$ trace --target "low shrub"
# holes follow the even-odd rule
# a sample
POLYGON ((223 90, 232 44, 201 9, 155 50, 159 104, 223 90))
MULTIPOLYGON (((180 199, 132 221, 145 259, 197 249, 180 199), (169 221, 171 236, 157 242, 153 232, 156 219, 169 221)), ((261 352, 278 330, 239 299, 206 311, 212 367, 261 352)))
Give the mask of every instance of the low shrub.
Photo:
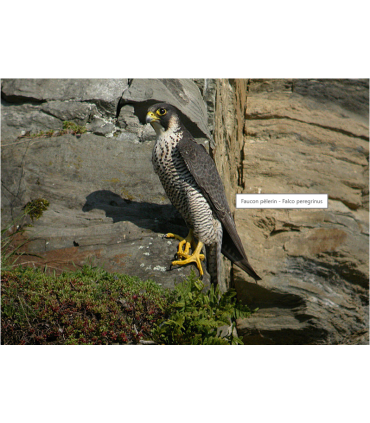
POLYGON ((206 293, 201 281, 197 280, 194 274, 172 290, 165 290, 153 281, 142 281, 138 278, 120 274, 109 273, 102 269, 85 265, 81 271, 64 273, 59 276, 47 274, 40 269, 19 267, 2 273, 1 297, 2 317, 2 344, 50 344, 54 345, 69 344, 136 344, 144 341, 161 344, 241 344, 240 340, 231 329, 224 336, 218 328, 227 324, 232 330, 238 317, 247 317, 250 313, 249 309, 236 301, 235 290, 221 294, 218 289, 210 288, 206 293))
POLYGON ((169 296, 153 281, 142 282, 138 278, 109 273, 101 269, 85 266, 81 271, 64 273, 58 277, 46 274, 39 269, 25 268, 18 268, 2 275, 2 344, 106 344, 137 343, 142 339, 150 336, 151 330, 157 321, 165 317, 164 309, 169 296))

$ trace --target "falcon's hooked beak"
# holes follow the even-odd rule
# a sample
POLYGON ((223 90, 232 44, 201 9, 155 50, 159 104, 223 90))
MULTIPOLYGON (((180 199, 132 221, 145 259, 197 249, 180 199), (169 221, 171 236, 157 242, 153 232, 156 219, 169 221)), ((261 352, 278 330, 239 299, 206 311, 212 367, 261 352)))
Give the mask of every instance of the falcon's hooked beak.
POLYGON ((156 116, 153 112, 149 111, 146 116, 146 123, 153 123, 160 120, 158 116, 156 116))
POLYGON ((158 136, 164 132, 164 129, 160 122, 160 118, 157 116, 151 111, 149 111, 146 116, 146 123, 150 123, 158 136))

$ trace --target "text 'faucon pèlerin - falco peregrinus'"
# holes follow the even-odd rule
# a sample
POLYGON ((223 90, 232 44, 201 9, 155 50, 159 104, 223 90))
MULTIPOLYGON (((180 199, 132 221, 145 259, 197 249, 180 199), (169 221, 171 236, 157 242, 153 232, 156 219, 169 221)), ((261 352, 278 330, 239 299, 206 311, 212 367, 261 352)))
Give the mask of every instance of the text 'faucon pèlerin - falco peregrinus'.
POLYGON ((202 277, 203 271, 201 262, 205 257, 201 252, 204 244, 206 249, 207 269, 210 275, 212 284, 219 284, 220 278, 221 252, 234 263, 257 281, 261 279, 253 269, 249 263, 233 219, 226 197, 223 184, 217 170, 216 165, 203 146, 195 142, 192 136, 180 120, 178 111, 171 105, 164 103, 159 103, 149 107, 146 117, 146 122, 151 124, 157 135, 157 139, 153 149, 152 160, 155 171, 158 175, 166 193, 172 203, 184 219, 189 229, 189 233, 185 239, 177 235, 167 233, 167 237, 173 237, 180 241, 177 254, 177 260, 172 262, 172 265, 184 265, 195 261, 202 277), (189 248, 193 249, 192 255, 189 248))

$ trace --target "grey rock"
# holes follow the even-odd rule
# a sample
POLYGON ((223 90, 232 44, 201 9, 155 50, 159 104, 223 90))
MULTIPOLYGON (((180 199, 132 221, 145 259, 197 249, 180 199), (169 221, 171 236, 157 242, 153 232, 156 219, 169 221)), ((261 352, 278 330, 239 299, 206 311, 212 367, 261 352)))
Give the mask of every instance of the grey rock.
POLYGON ((34 102, 40 103, 57 100, 66 101, 92 102, 109 113, 113 114, 117 105, 117 101, 120 97, 127 83, 127 79, 4 79, 2 82, 2 98, 9 102, 14 103, 34 102))
POLYGON ((212 79, 194 79, 194 81, 197 85, 203 97, 207 107, 208 123, 208 128, 211 134, 214 130, 215 111, 216 97, 216 80, 212 79))
POLYGON ((116 136, 116 141, 127 141, 139 143, 139 138, 135 133, 127 132, 129 131, 125 131, 118 133, 116 136))
POLYGON ((113 136, 113 133, 115 129, 115 127, 113 124, 109 123, 105 123, 104 125, 94 132, 98 135, 102 135, 106 136, 111 135, 113 136))
POLYGON ((135 275, 145 279, 151 278, 168 287, 181 280, 190 273, 191 268, 168 270, 178 242, 161 238, 168 231, 185 236, 187 232, 184 222, 169 202, 155 174, 151 172, 151 151, 154 143, 145 143, 119 142, 114 138, 106 138, 91 134, 84 134, 78 139, 70 134, 52 138, 45 138, 14 146, 5 147, 2 152, 3 168, 3 182, 8 188, 2 192, 3 222, 15 217, 22 206, 32 199, 42 197, 48 199, 50 206, 41 219, 35 222, 27 234, 32 241, 27 245, 27 252, 39 255, 43 259, 33 259, 37 263, 48 263, 48 267, 54 269, 71 268, 72 262, 77 266, 89 262, 101 265, 108 270, 135 275))
POLYGON ((135 107, 135 114, 138 116, 141 123, 145 123, 145 115, 149 106, 157 102, 167 102, 178 108, 184 123, 194 136, 199 138, 206 137, 212 141, 212 136, 208 128, 208 119, 206 106, 203 98, 200 94, 199 89, 195 83, 189 79, 133 79, 131 85, 127 85, 126 89, 123 92, 120 102, 120 108, 126 104, 133 104, 135 107))
MULTIPOLYGON (((101 265, 108 270, 139 276, 143 279, 152 278, 167 288, 184 279, 194 267, 168 270, 177 248, 178 241, 163 238, 164 233, 173 232, 184 236, 188 233, 184 222, 167 198, 152 166, 151 158, 155 135, 151 127, 140 123, 133 106, 127 105, 122 108, 122 118, 116 126, 113 121, 114 115, 108 111, 114 109, 123 90, 120 82, 115 81, 107 83, 108 96, 101 86, 102 81, 96 80, 94 90, 92 81, 61 81, 61 86, 55 81, 6 81, 2 85, 4 101, 3 108, 13 113, 2 113, 3 122, 7 123, 9 128, 17 128, 17 133, 6 132, 9 140, 2 149, 2 205, 2 225, 16 217, 26 203, 32 199, 43 197, 50 201, 50 207, 28 232, 27 252, 41 257, 25 256, 23 260, 37 263, 59 271, 89 262, 101 265), (16 138, 30 129, 50 128, 50 122, 55 122, 55 127, 61 129, 64 120, 85 123, 89 132, 79 137, 68 135, 50 137, 16 138), (112 86, 121 90, 112 93, 112 86), (48 120, 41 126, 42 119, 48 120), (33 119, 27 118, 31 112, 33 119)), ((208 284, 208 274, 203 281, 208 284)))
POLYGON ((85 125, 94 115, 98 115, 98 111, 96 105, 94 104, 83 103, 74 101, 50 101, 41 105, 41 110, 63 121, 73 121, 81 125, 85 125))
POLYGON ((28 104, 24 104, 16 106, 12 105, 3 101, 2 104, 2 114, 1 112, 2 123, 1 132, 2 142, 13 142, 17 137, 22 135, 22 131, 33 133, 38 133, 41 131, 55 130, 62 129, 62 122, 58 119, 43 112, 39 106, 28 104))
POLYGON ((100 118, 94 118, 92 122, 87 124, 87 130, 96 134, 97 135, 101 135, 106 136, 109 134, 113 135, 116 129, 115 125, 100 118))

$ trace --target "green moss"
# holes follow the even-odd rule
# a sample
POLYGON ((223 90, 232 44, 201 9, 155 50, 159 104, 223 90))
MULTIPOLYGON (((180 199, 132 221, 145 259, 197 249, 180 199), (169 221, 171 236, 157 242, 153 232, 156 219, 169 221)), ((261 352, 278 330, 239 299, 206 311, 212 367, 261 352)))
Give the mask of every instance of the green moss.
POLYGON ((38 198, 27 203, 24 208, 24 212, 25 214, 30 216, 33 222, 34 219, 38 220, 42 215, 45 210, 49 207, 49 201, 42 198, 38 198))

